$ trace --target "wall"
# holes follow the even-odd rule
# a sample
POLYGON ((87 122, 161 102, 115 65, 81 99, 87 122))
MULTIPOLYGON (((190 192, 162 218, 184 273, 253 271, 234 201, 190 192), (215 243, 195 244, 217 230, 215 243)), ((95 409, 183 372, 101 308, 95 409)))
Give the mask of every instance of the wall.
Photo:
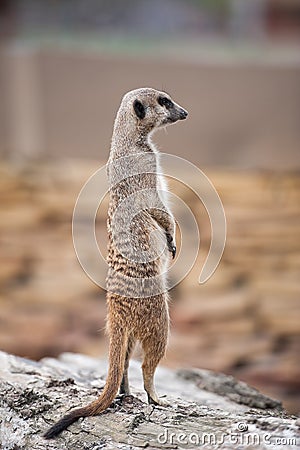
POLYGON ((162 132, 157 134, 156 140, 165 151, 183 156, 197 164, 243 167, 284 168, 294 168, 300 166, 300 129, 299 125, 300 109, 300 66, 296 62, 292 64, 227 61, 179 61, 170 58, 106 56, 102 54, 76 50, 34 49, 20 48, 1 51, 3 100, 0 104, 0 114, 2 125, 0 139, 0 154, 9 155, 15 158, 41 155, 46 157, 69 156, 105 159, 108 153, 113 121, 121 96, 128 90, 145 85, 166 89, 189 110, 190 116, 183 133, 181 126, 168 131, 168 137, 162 132))

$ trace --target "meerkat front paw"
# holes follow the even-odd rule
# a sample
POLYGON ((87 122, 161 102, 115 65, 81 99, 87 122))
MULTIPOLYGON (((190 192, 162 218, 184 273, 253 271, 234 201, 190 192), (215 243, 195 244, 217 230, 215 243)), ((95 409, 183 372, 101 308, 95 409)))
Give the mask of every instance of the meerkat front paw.
POLYGON ((175 258, 176 254, 176 248, 172 235, 168 233, 166 233, 167 245, 168 243, 168 249, 172 254, 173 259, 175 258))

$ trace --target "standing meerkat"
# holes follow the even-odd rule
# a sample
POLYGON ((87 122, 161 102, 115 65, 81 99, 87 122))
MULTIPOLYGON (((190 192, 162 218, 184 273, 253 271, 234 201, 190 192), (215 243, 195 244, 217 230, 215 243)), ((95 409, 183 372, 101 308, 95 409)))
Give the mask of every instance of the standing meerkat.
POLYGON ((142 88, 128 92, 123 98, 115 120, 110 154, 107 166, 110 191, 110 197, 108 215, 108 251, 107 262, 109 267, 107 278, 107 330, 109 337, 109 369, 105 386, 100 396, 87 406, 73 410, 50 428, 43 436, 47 439, 53 438, 81 417, 98 415, 111 405, 118 392, 129 396, 128 369, 130 356, 137 341, 141 343, 144 355, 142 366, 144 386, 150 404, 161 404, 154 387, 153 379, 156 368, 165 353, 168 339, 169 327, 168 298, 166 272, 170 258, 176 255, 175 232, 175 222, 167 204, 166 188, 159 164, 158 153, 149 136, 157 129, 186 118, 188 113, 171 99, 169 95, 151 88, 142 88))

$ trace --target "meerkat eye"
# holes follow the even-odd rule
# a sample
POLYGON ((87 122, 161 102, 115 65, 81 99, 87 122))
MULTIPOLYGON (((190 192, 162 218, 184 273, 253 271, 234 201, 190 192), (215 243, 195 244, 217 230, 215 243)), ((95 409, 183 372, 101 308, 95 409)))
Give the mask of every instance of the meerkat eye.
POLYGON ((144 106, 139 100, 135 100, 133 104, 134 110, 136 114, 139 119, 144 119, 146 114, 146 111, 144 106))
POLYGON ((161 97, 161 95, 158 99, 158 103, 162 106, 168 108, 166 109, 171 109, 174 105, 172 101, 166 97, 161 97))

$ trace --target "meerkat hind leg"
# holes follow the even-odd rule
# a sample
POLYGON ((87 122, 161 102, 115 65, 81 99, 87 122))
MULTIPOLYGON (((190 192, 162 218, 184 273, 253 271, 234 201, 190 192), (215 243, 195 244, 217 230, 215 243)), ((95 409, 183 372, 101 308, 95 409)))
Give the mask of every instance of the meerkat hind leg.
POLYGON ((135 345, 135 341, 134 338, 129 338, 128 341, 127 349, 126 353, 124 369, 123 375, 120 387, 119 392, 122 395, 130 395, 130 390, 129 386, 128 373, 129 361, 133 350, 135 345))
POLYGON ((156 341, 152 340, 143 341, 144 356, 144 360, 142 366, 143 373, 144 387, 148 397, 148 403, 158 405, 164 406, 167 404, 159 399, 154 386, 154 374, 157 366, 163 356, 164 356, 166 344, 160 342, 159 349, 156 341))

